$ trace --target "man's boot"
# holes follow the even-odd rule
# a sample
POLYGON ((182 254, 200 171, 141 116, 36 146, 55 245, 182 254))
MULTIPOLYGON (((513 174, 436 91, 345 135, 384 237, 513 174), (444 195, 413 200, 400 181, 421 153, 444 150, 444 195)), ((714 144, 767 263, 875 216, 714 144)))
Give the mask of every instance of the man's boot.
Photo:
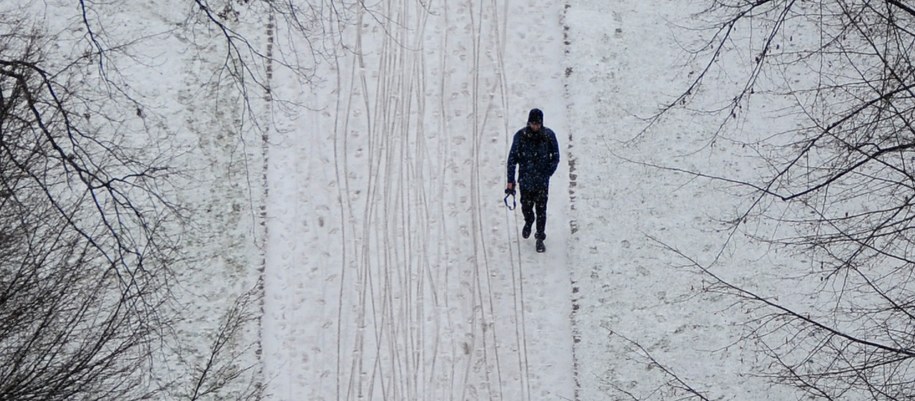
POLYGON ((522 229, 522 237, 525 239, 529 238, 531 231, 533 223, 534 222, 525 222, 525 223, 522 229))
POLYGON ((538 253, 542 253, 546 251, 544 243, 545 235, 545 234, 541 233, 537 233, 536 235, 535 233, 536 243, 536 250, 538 253))

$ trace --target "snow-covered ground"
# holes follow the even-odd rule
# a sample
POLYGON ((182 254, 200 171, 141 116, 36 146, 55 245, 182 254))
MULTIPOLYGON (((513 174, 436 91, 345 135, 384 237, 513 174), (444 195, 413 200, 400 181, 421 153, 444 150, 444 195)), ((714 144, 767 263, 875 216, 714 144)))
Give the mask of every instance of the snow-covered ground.
MULTIPOLYGON (((201 263, 180 275, 190 319, 180 325, 180 336, 194 337, 197 324, 212 327, 235 298, 263 282, 260 329, 246 332, 237 346, 242 366, 254 362, 267 400, 566 400, 669 399, 673 394, 654 391, 672 378, 645 359, 648 355, 712 399, 790 399, 789 393, 746 374, 760 359, 741 342, 743 314, 728 298, 706 292, 706 283, 664 244, 705 263, 717 257, 727 277, 771 289, 781 284, 743 266, 746 260, 763 257, 734 239, 721 251, 727 235, 713 220, 739 208, 725 189, 640 163, 748 173, 754 169, 722 140, 712 152, 707 135, 720 122, 675 111, 641 136, 646 116, 684 89, 692 66, 683 54, 697 33, 677 27, 695 23, 686 2, 465 0, 450 2, 384 0, 364 7, 316 8, 328 18, 325 38, 290 36, 289 19, 267 17, 264 9, 252 6, 233 27, 279 61, 270 66, 272 102, 250 86, 246 105, 231 85, 213 86, 225 50, 217 46, 182 50, 205 35, 183 19, 195 10, 170 1, 165 9, 148 4, 109 6, 119 11, 94 17, 114 21, 138 20, 125 35, 142 36, 151 60, 142 59, 129 74, 148 77, 137 90, 160 106, 156 121, 174 133, 190 176, 178 200, 199 216, 199 232, 187 241, 201 263), (520 239, 521 213, 502 206, 506 158, 512 134, 524 125, 529 108, 542 108, 546 125, 557 133, 563 160, 551 186, 545 255, 534 253, 533 240, 520 239), (308 83, 281 64, 318 62, 308 83), (311 59, 315 48, 329 56, 311 59), (251 124, 270 121, 261 132, 251 124), (246 339, 260 344, 245 349, 246 339)), ((741 77, 722 76, 712 85, 737 86, 741 77)), ((206 332, 200 343, 204 348, 214 333, 206 332)))
MULTIPOLYGON (((683 261, 651 238, 705 258, 715 254, 723 238, 705 223, 719 211, 731 207, 722 193, 629 160, 663 163, 704 145, 710 123, 675 115, 637 141, 629 141, 647 124, 636 116, 651 114, 686 84, 681 41, 690 39, 675 24, 689 22, 691 9, 681 6, 658 7, 647 2, 462 2, 419 4, 408 1, 381 3, 375 15, 362 11, 341 36, 348 49, 319 69, 314 87, 282 84, 292 77, 276 75, 277 95, 305 105, 282 120, 270 143, 267 259, 263 342, 269 400, 446 399, 475 400, 612 400, 631 394, 643 398, 671 378, 645 362, 632 340, 699 390, 730 397, 761 399, 763 383, 742 378, 746 367, 737 362, 749 355, 735 342, 740 330, 725 301, 703 299, 701 277, 674 268, 683 261), (501 206, 505 158, 513 132, 524 125, 528 108, 544 109, 546 125, 557 131, 564 160, 552 182, 546 255, 538 255, 518 233, 520 215, 501 206)), ((700 155, 677 163, 728 163, 700 155)))
POLYGON ((340 36, 347 49, 319 68, 314 85, 302 87, 282 72, 274 78, 277 96, 304 105, 281 118, 269 144, 267 237, 263 341, 268 400, 566 400, 664 399, 674 394, 652 392, 673 378, 646 361, 646 352, 704 394, 731 399, 785 399, 761 380, 745 377, 755 356, 738 341, 741 320, 727 298, 704 296, 703 278, 679 268, 684 261, 662 243, 704 260, 717 256, 724 237, 709 221, 736 207, 723 191, 633 161, 701 168, 742 168, 718 152, 702 152, 714 122, 676 113, 633 142, 647 122, 641 119, 684 88, 688 79, 683 46, 696 38, 676 25, 690 23, 691 8, 681 5, 618 1, 582 1, 567 5, 545 1, 419 3, 384 1, 371 13, 362 10, 340 36), (524 124, 528 108, 544 109, 546 125, 557 131, 564 160, 552 182, 546 255, 534 254, 532 241, 519 238, 520 215, 501 206, 505 159, 512 134, 524 124))
POLYGON ((312 88, 282 85, 283 75, 277 75, 278 96, 302 102, 308 111, 296 111, 270 138, 267 268, 265 284, 264 360, 269 400, 423 399, 428 400, 570 399, 574 397, 568 256, 569 222, 568 172, 564 167, 553 180, 546 255, 535 254, 532 241, 519 240, 520 212, 509 213, 502 204, 506 157, 512 134, 524 125, 530 107, 545 109, 545 124, 559 133, 562 147, 568 137, 563 94, 562 4, 554 3, 449 2, 429 4, 427 10, 410 1, 384 3, 374 15, 362 11, 343 37, 351 49, 318 70, 319 82, 312 88))

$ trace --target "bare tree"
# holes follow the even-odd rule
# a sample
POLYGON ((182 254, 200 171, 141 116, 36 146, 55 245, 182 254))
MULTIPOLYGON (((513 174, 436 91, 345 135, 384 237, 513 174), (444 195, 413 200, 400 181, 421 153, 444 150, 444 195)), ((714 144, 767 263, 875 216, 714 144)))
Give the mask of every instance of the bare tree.
MULTIPOLYGON (((179 338, 177 326, 184 317, 173 290, 182 270, 198 260, 188 254, 181 240, 196 233, 191 206, 174 202, 176 180, 189 180, 191 175, 175 163, 175 130, 165 112, 144 101, 135 88, 137 79, 124 64, 145 64, 144 41, 165 37, 178 38, 200 60, 205 114, 191 130, 225 130, 231 141, 242 141, 254 131, 265 150, 273 103, 286 103, 272 93, 270 80, 276 68, 285 68, 304 85, 314 79, 314 67, 344 48, 341 31, 355 20, 356 13, 369 11, 361 1, 309 0, 221 0, 167 1, 140 5, 158 13, 170 30, 143 34, 113 30, 112 16, 122 5, 79 0, 46 16, 24 0, 0 4, 0 399, 35 400, 79 399, 116 400, 161 398, 198 399, 258 399, 263 391, 256 367, 248 364, 258 345, 244 342, 255 329, 260 294, 256 288, 241 295, 214 327, 198 327, 210 348, 188 353, 187 338, 179 338), (49 19, 58 30, 44 27, 49 19), (162 370, 174 373, 160 378, 162 370)), ((244 161, 245 171, 257 171, 244 161)))
POLYGON ((659 379, 649 385, 650 388, 643 392, 636 393, 635 391, 625 389, 615 383, 606 383, 609 388, 633 401, 664 400, 673 399, 687 401, 693 400, 710 401, 709 396, 703 391, 696 388, 680 375, 664 363, 655 358, 647 348, 638 342, 618 333, 611 332, 609 336, 620 338, 627 346, 629 352, 641 358, 635 362, 645 366, 647 370, 657 369, 659 379))
POLYGON ((721 279, 711 264, 688 260, 715 282, 710 289, 734 295, 758 312, 747 336, 773 359, 777 368, 768 372, 773 379, 796 386, 811 397, 826 399, 910 399, 915 396, 915 382, 910 375, 915 355, 915 292, 912 287, 915 203, 915 66, 911 57, 915 48, 915 8, 901 1, 834 0, 826 1, 770 0, 749 1, 715 0, 701 15, 713 21, 707 39, 693 54, 701 63, 686 91, 657 114, 657 119, 685 104, 710 104, 716 102, 719 107, 705 109, 710 114, 720 113, 721 123, 712 133, 711 144, 727 134, 728 140, 753 150, 765 167, 756 179, 732 177, 724 173, 691 171, 687 173, 743 186, 748 206, 730 221, 732 234, 753 223, 779 227, 756 239, 776 249, 790 249, 796 257, 787 262, 807 287, 816 289, 813 303, 789 303, 721 279), (762 102, 784 105, 781 119, 792 122, 790 129, 777 129, 781 124, 766 124, 753 105, 762 102), (743 73, 744 81, 734 92, 723 92, 713 78, 722 71, 743 73), (753 124, 749 131, 756 135, 742 138, 731 129, 739 123, 753 124))
POLYGON ((114 135, 98 134, 118 122, 96 113, 89 99, 81 96, 79 83, 57 80, 59 76, 44 69, 43 36, 24 22, 0 20, 0 179, 0 327, 0 399, 131 399, 144 396, 134 390, 143 383, 153 339, 168 318, 159 312, 167 298, 164 283, 168 281, 172 244, 161 228, 173 208, 162 198, 156 184, 168 172, 136 156, 114 135))

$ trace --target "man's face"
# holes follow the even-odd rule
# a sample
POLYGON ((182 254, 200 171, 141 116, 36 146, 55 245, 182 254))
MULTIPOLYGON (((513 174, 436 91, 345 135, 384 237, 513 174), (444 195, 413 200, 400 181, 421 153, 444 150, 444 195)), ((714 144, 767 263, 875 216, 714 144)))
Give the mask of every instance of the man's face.
POLYGON ((531 130, 532 131, 536 133, 539 132, 542 126, 542 123, 538 122, 528 122, 529 127, 531 130))

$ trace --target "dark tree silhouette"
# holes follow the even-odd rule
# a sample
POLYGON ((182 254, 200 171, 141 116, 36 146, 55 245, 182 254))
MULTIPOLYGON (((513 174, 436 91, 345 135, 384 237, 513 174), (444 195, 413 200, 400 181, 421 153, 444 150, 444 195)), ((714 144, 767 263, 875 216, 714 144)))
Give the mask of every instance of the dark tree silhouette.
MULTIPOLYGON (((127 4, 74 1, 71 8, 55 4, 36 8, 28 1, 0 3, 0 400, 257 399, 263 392, 258 366, 245 365, 258 358, 257 345, 244 342, 256 328, 260 293, 257 287, 241 295, 214 327, 197 327, 201 333, 178 333, 184 316, 174 290, 190 264, 201 262, 185 248, 198 223, 190 206, 176 203, 179 181, 185 185, 200 171, 189 172, 176 162, 175 130, 188 129, 206 133, 228 131, 229 148, 253 132, 265 150, 274 106, 293 105, 273 95, 270 81, 276 69, 284 68, 306 85, 314 76, 314 67, 343 48, 341 31, 362 11, 381 19, 360 1, 302 0, 164 0, 131 5, 156 11, 157 30, 141 34, 114 26, 112 16, 127 4), (204 111, 194 127, 170 127, 170 116, 137 94, 135 83, 150 77, 132 76, 128 65, 150 65, 144 42, 174 37, 183 47, 170 50, 194 56, 201 97, 188 100, 204 111), (209 348, 189 350, 188 340, 202 335, 209 348), (282 52, 274 48, 276 41, 283 41, 282 52)), ((246 181, 264 180, 264 176, 247 176, 246 181)), ((251 210, 264 211, 252 201, 251 210)))
MULTIPOLYGON (((197 350, 199 358, 166 355, 186 349, 173 326, 182 316, 173 296, 176 265, 187 264, 180 242, 194 225, 183 206, 173 203, 172 177, 185 173, 172 163, 171 145, 160 143, 148 147, 150 139, 172 138, 151 118, 160 111, 134 97, 131 85, 138 78, 123 73, 118 62, 143 53, 133 38, 116 37, 104 23, 104 5, 78 0, 70 15, 53 14, 55 21, 72 22, 69 32, 81 33, 84 47, 58 46, 60 34, 47 31, 26 4, 4 4, 0 19, 0 399, 17 400, 128 400, 167 395, 189 399, 244 399, 258 396, 260 388, 255 384, 229 390, 229 382, 250 379, 253 366, 239 366, 236 356, 254 354, 255 346, 238 344, 238 335, 256 321, 257 293, 245 294, 215 328, 200 328, 212 340, 210 349, 197 350), (164 368, 176 373, 176 379, 155 377, 164 368), (175 366, 154 366, 162 361, 173 361, 175 366)), ((231 1, 217 2, 195 0, 179 33, 192 38, 187 47, 204 55, 210 47, 224 50, 222 63, 215 63, 209 89, 237 94, 239 109, 255 115, 253 102, 269 90, 270 46, 248 39, 273 27, 238 20, 241 15, 278 17, 290 31, 309 36, 319 26, 306 2, 231 1), (259 32, 245 31, 241 26, 256 27, 259 32)), ((308 67, 278 60, 276 64, 293 68, 307 81, 308 67)))
POLYGON ((702 264, 685 257, 715 282, 710 289, 734 295, 758 311, 747 336, 772 358, 774 368, 767 372, 774 380, 793 385, 815 399, 910 399, 915 396, 915 382, 909 373, 915 361, 915 292, 913 288, 915 193, 915 64, 915 7, 904 2, 853 0, 819 1, 779 0, 740 1, 720 0, 711 2, 701 17, 713 20, 707 39, 693 54, 701 65, 681 96, 664 108, 657 118, 685 105, 717 103, 721 107, 704 109, 708 113, 720 113, 721 123, 710 140, 713 144, 724 133, 737 145, 753 148, 765 167, 755 179, 728 176, 725 172, 690 171, 695 175, 742 185, 749 206, 738 216, 730 217, 732 234, 755 222, 757 227, 779 227, 756 239, 775 249, 788 249, 797 257, 787 262, 800 281, 796 288, 817 288, 812 303, 795 303, 728 282, 715 273, 713 264, 702 264), (762 124, 753 102, 785 105, 781 118, 793 122, 791 129, 778 129, 780 124, 762 124), (725 92, 714 81, 723 70, 743 73, 744 81, 735 91, 725 92), (753 136, 740 143, 734 121, 750 122, 753 136))
POLYGON ((174 207, 161 197, 157 182, 168 173, 153 160, 140 159, 118 138, 122 132, 108 130, 117 122, 91 108, 92 100, 82 96, 80 83, 59 80, 61 75, 46 70, 41 33, 20 22, 0 20, 0 170, 0 333, 0 399, 130 399, 143 396, 135 392, 147 368, 153 340, 168 320, 159 310, 166 301, 172 241, 161 228, 174 207))

